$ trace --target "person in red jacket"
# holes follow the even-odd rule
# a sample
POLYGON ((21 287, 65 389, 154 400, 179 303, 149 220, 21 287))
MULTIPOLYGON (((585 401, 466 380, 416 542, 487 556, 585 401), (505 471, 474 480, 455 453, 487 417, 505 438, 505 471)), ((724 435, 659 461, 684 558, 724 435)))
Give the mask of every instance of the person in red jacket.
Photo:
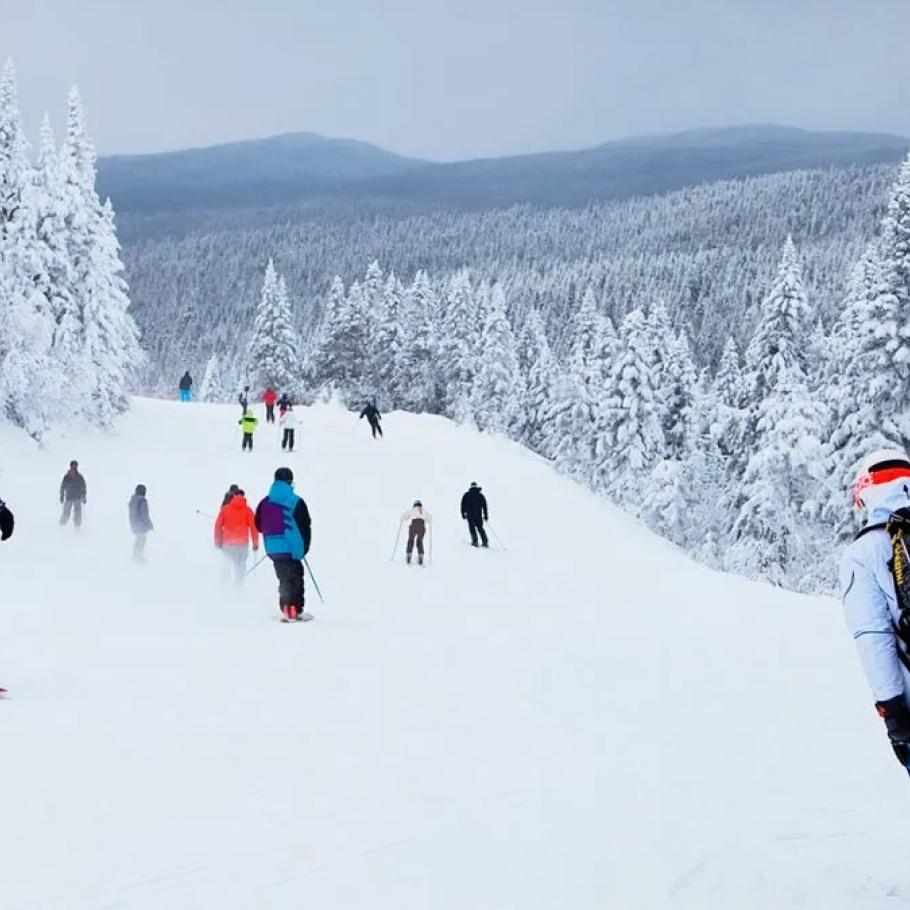
POLYGON ((273 388, 269 386, 262 395, 262 401, 264 402, 266 410, 266 422, 275 423, 275 419, 274 408, 278 397, 273 388))
POLYGON ((236 584, 240 584, 245 577, 250 543, 254 552, 259 550, 259 533, 256 527, 254 514, 248 505, 243 490, 239 490, 224 505, 217 516, 214 528, 214 545, 226 554, 234 567, 236 584))

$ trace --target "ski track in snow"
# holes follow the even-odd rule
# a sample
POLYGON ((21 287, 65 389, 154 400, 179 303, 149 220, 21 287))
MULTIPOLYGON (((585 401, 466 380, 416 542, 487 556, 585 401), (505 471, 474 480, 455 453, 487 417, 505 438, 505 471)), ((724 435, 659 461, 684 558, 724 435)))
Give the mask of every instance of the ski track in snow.
POLYGON ((514 444, 478 435, 439 418, 392 413, 375 443, 363 420, 327 405, 302 410, 298 452, 283 457, 275 429, 261 424, 252 455, 239 452, 238 408, 140 400, 112 435, 70 433, 42 450, 8 428, 0 428, 0 492, 17 515, 17 535, 1 547, 0 681, 11 693, 0 705, 0 906, 5 910, 247 910, 251 908, 629 908, 892 908, 908 906, 910 882, 904 839, 910 791, 875 715, 836 602, 791 594, 708 571, 514 444), (198 510, 215 511, 229 482, 241 483, 254 506, 283 462, 290 464, 315 521, 311 563, 329 603, 320 605, 309 582, 307 607, 317 620, 292 630, 277 619, 275 580, 267 562, 236 592, 198 510), (399 516, 419 496, 434 517, 433 566, 406 572, 388 559, 399 516), (483 555, 466 546, 458 499, 472 479, 482 483, 506 550, 483 555), (69 458, 78 458, 89 485, 86 525, 80 534, 58 527, 57 487, 69 458), (146 566, 132 564, 126 502, 138 482, 147 484, 153 523, 146 566))

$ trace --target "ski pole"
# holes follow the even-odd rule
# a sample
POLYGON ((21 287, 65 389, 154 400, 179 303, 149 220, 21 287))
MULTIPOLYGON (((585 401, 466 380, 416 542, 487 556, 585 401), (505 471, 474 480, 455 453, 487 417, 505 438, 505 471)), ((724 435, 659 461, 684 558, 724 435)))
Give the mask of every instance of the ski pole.
POLYGON ((399 523, 392 552, 390 557, 390 561, 393 561, 396 553, 400 538, 401 532, 404 523, 404 519, 399 523))
POLYGON ((245 572, 242 578, 246 578, 248 576, 267 558, 267 554, 256 561, 250 569, 245 572))
POLYGON ((216 516, 203 510, 197 509, 196 514, 202 517, 209 519, 215 519, 216 516))
POLYGON ((325 601, 320 589, 318 583, 308 562, 305 555, 302 558, 317 594, 322 604, 324 605, 325 601))
POLYGON ((503 551, 509 552, 507 548, 491 523, 487 522, 489 528, 494 538, 497 542, 503 551))

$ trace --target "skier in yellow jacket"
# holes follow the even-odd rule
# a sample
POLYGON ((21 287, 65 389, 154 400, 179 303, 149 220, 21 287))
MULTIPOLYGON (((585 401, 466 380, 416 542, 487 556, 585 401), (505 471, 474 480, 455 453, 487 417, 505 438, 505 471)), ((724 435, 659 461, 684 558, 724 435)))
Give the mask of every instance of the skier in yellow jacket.
POLYGON ((243 433, 242 446, 242 450, 253 450, 253 435, 258 423, 258 419, 251 413, 247 411, 238 422, 241 427, 243 433))

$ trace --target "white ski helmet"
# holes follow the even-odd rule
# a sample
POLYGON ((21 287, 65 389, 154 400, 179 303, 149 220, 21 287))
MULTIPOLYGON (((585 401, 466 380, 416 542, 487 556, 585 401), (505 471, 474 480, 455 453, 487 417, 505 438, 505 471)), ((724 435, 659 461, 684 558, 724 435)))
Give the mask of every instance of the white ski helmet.
POLYGON ((854 506, 858 509, 864 508, 870 513, 893 492, 895 485, 902 483, 906 486, 910 481, 910 458, 904 450, 892 449, 881 449, 872 452, 861 460, 853 488, 853 496, 854 506))

